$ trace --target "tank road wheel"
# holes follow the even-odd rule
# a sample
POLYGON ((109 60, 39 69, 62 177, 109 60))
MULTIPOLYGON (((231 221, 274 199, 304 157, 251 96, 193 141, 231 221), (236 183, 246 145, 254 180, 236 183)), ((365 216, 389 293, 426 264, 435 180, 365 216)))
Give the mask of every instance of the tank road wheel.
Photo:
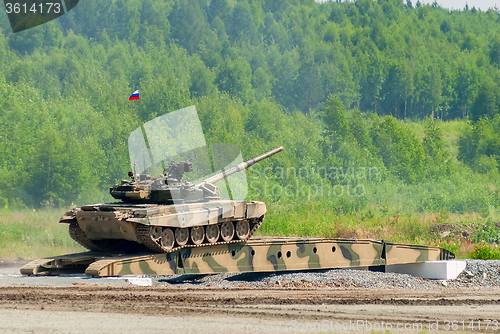
POLYGON ((232 240, 232 239, 234 235, 234 226, 232 222, 230 221, 226 221, 221 224, 221 229, 220 227, 222 239, 227 242, 232 240))
POLYGON ((205 237, 205 232, 203 226, 196 226, 191 228, 191 241, 196 245, 200 245, 203 241, 205 237))
POLYGON ((250 226, 248 221, 246 220, 241 220, 236 223, 236 234, 239 240, 247 240, 250 234, 250 226))
POLYGON ((176 228, 175 233, 175 239, 177 243, 179 246, 183 246, 187 244, 189 237, 189 232, 188 228, 176 228))
POLYGON ((206 238, 209 243, 214 243, 218 240, 220 232, 219 233, 219 228, 217 224, 213 224, 211 225, 207 225, 206 228, 206 238))
POLYGON ((161 235, 161 244, 164 249, 169 250, 173 248, 174 246, 175 241, 175 237, 173 232, 172 229, 168 228, 164 228, 161 235))
POLYGON ((160 226, 151 226, 150 234, 153 240, 157 242, 159 241, 162 235, 162 227, 160 226))

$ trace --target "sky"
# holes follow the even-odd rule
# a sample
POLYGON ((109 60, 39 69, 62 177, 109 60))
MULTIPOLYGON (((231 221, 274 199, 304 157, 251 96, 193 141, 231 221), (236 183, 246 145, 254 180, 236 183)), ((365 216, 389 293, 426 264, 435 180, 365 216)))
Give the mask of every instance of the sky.
MULTIPOLYGON (((477 9, 481 9, 482 11, 486 11, 490 8, 494 8, 496 5, 500 10, 500 0, 437 0, 437 2, 441 7, 451 9, 464 9, 467 2, 470 8, 474 7, 477 9)), ((420 0, 422 4, 429 3, 427 4, 432 4, 435 0, 420 0)), ((417 2, 417 0, 411 0, 414 6, 417 2)), ((328 0, 315 0, 318 2, 324 2, 328 0)))
MULTIPOLYGON (((466 2, 469 6, 469 8, 476 7, 476 9, 481 9, 482 11, 486 11, 490 8, 494 8, 496 6, 500 9, 500 1, 492 0, 468 0, 470 1, 464 0, 437 0, 437 2, 440 6, 444 8, 455 9, 464 9, 466 2)), ((434 0, 419 0, 423 3, 428 3, 430 4, 434 2, 434 0)), ((412 0, 412 3, 415 4, 418 0, 412 0)))

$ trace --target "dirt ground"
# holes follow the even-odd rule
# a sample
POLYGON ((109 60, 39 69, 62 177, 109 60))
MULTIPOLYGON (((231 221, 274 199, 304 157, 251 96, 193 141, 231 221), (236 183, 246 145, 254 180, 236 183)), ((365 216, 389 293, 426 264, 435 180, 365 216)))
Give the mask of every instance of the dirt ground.
POLYGON ((341 332, 362 332, 381 329, 386 330, 390 324, 392 332, 436 332, 428 327, 437 325, 440 332, 500 332, 497 323, 488 320, 500 321, 500 289, 490 290, 438 290, 430 291, 354 289, 350 290, 329 289, 219 289, 215 288, 187 289, 180 287, 121 287, 78 284, 71 287, 0 287, 0 331, 4 333, 86 333, 95 332, 118 333, 240 333, 341 332))
POLYGON ((336 288, 292 288, 274 287, 265 289, 244 287, 234 288, 209 287, 205 288, 188 288, 184 285, 141 287, 130 285, 118 285, 111 280, 102 281, 87 279, 52 277, 48 286, 44 277, 20 277, 19 269, 26 261, 0 261, 0 333, 228 333, 285 333, 302 332, 306 333, 380 332, 443 332, 500 333, 500 289, 487 289, 483 288, 454 290, 446 289, 435 290, 336 288))

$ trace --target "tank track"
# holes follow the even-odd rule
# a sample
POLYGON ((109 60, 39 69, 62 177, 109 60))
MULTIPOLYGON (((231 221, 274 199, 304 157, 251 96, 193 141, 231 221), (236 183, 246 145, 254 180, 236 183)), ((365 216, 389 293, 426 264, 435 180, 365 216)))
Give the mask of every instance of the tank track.
MULTIPOLYGON (((237 239, 236 234, 231 241, 220 241, 213 243, 205 242, 198 245, 188 244, 167 249, 154 240, 150 233, 152 225, 136 224, 136 233, 137 243, 138 243, 146 247, 147 249, 156 253, 169 253, 184 248, 188 248, 201 247, 211 245, 219 245, 244 242, 250 238, 260 226, 263 223, 264 215, 256 219, 249 221, 250 226, 250 230, 248 238, 243 240, 237 239)), ((112 250, 123 249, 120 239, 113 243, 112 240, 102 240, 107 245, 100 245, 95 241, 88 238, 85 233, 80 227, 76 220, 69 223, 69 233, 72 239, 87 249, 94 251, 108 251, 112 250)))
POLYGON ((152 236, 150 234, 150 230, 151 226, 149 225, 136 224, 136 233, 137 241, 145 246, 150 250, 154 252, 164 253, 166 252, 163 247, 153 240, 152 236))
POLYGON ((249 238, 254 234, 256 230, 260 227, 264 220, 265 216, 265 214, 263 215, 257 219, 257 223, 252 227, 250 231, 249 238))
POLYGON ((130 241, 124 240, 115 240, 111 239, 101 240, 92 240, 87 237, 85 233, 80 227, 77 221, 75 220, 69 224, 69 233, 71 238, 79 244, 84 247, 92 251, 97 251, 101 252, 108 251, 118 251, 129 252, 133 250, 144 251, 141 246, 136 243, 130 241))
POLYGON ((69 233, 71 238, 78 243, 84 247, 90 250, 95 251, 105 251, 105 249, 99 246, 92 241, 93 240, 88 239, 85 233, 80 227, 77 221, 72 221, 69 225, 69 233))
POLYGON ((221 245, 235 243, 241 243, 247 241, 255 232, 260 226, 263 222, 264 218, 264 214, 262 216, 254 220, 249 220, 250 226, 250 232, 248 238, 243 240, 237 239, 236 235, 233 236, 233 240, 229 241, 220 241, 213 243, 205 242, 201 244, 197 245, 192 244, 188 244, 181 246, 174 247, 171 249, 166 249, 154 240, 150 233, 152 225, 148 225, 136 224, 136 233, 137 241, 145 246, 150 250, 154 252, 163 253, 169 253, 184 248, 193 248, 206 246, 221 245))

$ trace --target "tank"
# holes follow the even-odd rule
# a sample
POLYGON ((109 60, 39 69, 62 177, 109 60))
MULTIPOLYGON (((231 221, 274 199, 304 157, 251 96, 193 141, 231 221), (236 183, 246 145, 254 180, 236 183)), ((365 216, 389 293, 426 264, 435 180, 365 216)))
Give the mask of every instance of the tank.
MULTIPOLYGON (((205 157, 206 161, 213 163, 217 146, 205 149, 204 139, 200 141, 196 134, 201 128, 199 121, 191 109, 181 113, 183 121, 188 116, 192 118, 188 123, 175 119, 182 129, 189 128, 189 135, 180 147, 177 142, 165 138, 180 139, 179 132, 172 130, 172 121, 176 116, 171 112, 168 119, 161 122, 154 120, 155 126, 169 124, 171 131, 153 131, 150 124, 146 124, 132 133, 129 139, 130 160, 133 171, 128 173, 130 178, 110 188, 110 195, 120 202, 112 203, 87 205, 67 211, 59 222, 69 224, 69 234, 77 242, 87 249, 94 251, 107 251, 136 252, 142 250, 157 252, 170 252, 180 248, 240 242, 248 240, 262 223, 266 212, 266 206, 264 202, 221 198, 220 189, 215 183, 222 182, 222 187, 226 188, 228 178, 265 159, 283 150, 281 146, 255 158, 242 162, 227 165, 219 172, 194 182, 185 180, 185 176, 192 173, 201 175, 200 168, 193 169, 193 162, 203 158, 200 153, 180 162, 166 162, 155 157, 161 155, 174 156, 165 150, 179 148, 176 152, 211 151, 212 159, 205 157), (162 150, 155 147, 157 141, 162 143, 162 150), (160 165, 162 172, 158 175, 154 175, 160 165), (157 136, 162 133, 163 139, 157 136)), ((218 151, 227 154, 229 146, 221 146, 218 151)), ((237 193, 238 187, 228 188, 228 192, 237 193)), ((246 187, 246 177, 242 183, 246 187)))
POLYGON ((60 223, 68 223, 70 236, 83 246, 91 250, 98 251, 136 249, 129 242, 138 243, 155 252, 169 252, 185 246, 196 246, 245 241, 253 234, 263 221, 266 210, 265 203, 257 201, 244 201, 220 200, 219 189, 214 183, 234 174, 242 171, 260 161, 282 151, 284 147, 279 147, 262 155, 239 164, 223 172, 214 175, 196 184, 182 179, 184 173, 193 171, 192 162, 188 160, 170 164, 161 177, 130 173, 131 181, 125 180, 109 189, 110 194, 121 202, 117 203, 88 205, 68 211, 61 219, 60 223))

